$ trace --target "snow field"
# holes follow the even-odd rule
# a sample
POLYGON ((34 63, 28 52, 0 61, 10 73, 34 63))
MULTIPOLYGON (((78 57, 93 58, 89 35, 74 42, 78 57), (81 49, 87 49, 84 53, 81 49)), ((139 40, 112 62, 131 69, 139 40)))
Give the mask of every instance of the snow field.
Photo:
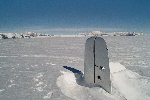
POLYGON ((108 52, 110 63, 110 74, 112 85, 112 93, 110 94, 108 93, 100 87, 96 86, 90 87, 85 83, 83 79, 84 63, 84 48, 87 37, 73 38, 69 38, 65 37, 61 38, 41 38, 23 39, 19 39, 11 40, 13 39, 4 40, 0 40, 0 77, 0 100, 75 100, 136 100, 150 100, 150 66, 149 62, 150 56, 150 47, 149 49, 150 41, 150 37, 146 36, 139 36, 135 37, 104 37, 107 44, 108 49, 109 53, 108 52), (63 66, 69 66, 75 69, 82 71, 81 73, 74 73, 63 68, 63 66))

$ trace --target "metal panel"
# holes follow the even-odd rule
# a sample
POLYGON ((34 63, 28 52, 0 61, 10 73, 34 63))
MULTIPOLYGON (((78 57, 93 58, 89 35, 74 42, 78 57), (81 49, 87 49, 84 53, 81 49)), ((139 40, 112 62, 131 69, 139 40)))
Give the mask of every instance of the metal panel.
POLYGON ((108 50, 105 42, 103 38, 99 37, 98 36, 95 40, 95 83, 99 85, 104 88, 104 89, 110 93, 111 91, 111 87, 110 76, 109 61, 108 54, 108 50))
POLYGON ((103 38, 99 37, 92 37, 88 39, 87 40, 85 46, 85 51, 84 68, 84 78, 87 83, 93 84, 97 84, 99 85, 107 91, 107 92, 111 93, 111 89, 110 74, 109 63, 108 52, 107 48, 106 43, 103 38))
POLYGON ((84 78, 87 83, 92 83, 93 85, 94 81, 94 50, 93 52, 94 44, 94 37, 90 37, 92 38, 87 39, 85 46, 85 51, 84 66, 84 78))

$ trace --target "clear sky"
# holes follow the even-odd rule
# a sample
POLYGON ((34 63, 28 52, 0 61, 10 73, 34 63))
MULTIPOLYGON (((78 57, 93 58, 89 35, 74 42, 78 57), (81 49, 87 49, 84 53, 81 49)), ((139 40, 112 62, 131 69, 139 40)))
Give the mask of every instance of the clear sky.
POLYGON ((80 32, 100 31, 105 32, 113 32, 120 31, 137 32, 150 33, 150 0, 0 0, 0 33, 6 33, 10 32, 15 33, 24 33, 29 31, 40 32, 38 33, 59 34, 76 34, 80 32))

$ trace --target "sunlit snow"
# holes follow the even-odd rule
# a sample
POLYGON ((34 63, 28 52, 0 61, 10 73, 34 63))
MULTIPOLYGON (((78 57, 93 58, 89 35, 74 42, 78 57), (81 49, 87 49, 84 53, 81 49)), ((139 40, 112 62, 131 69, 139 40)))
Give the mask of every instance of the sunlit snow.
POLYGON ((150 41, 150 37, 142 36, 135 37, 103 37, 107 44, 109 56, 109 62, 111 82, 112 94, 107 93, 104 89, 99 86, 87 86, 83 79, 84 75, 84 47, 87 37, 63 37, 43 38, 21 39, 16 39, 0 40, 0 99, 3 100, 75 100, 137 100, 150 100, 150 66, 149 62, 150 58, 150 47, 149 49, 150 41))

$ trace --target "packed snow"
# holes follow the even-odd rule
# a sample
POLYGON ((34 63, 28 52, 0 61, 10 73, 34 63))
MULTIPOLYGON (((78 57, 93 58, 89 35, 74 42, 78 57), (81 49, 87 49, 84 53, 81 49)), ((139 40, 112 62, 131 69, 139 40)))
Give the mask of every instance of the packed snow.
MULTIPOLYGON (((69 97, 74 99, 77 100, 88 100, 86 99, 94 100, 92 99, 101 100, 127 100, 149 100, 150 98, 150 81, 146 79, 142 79, 142 78, 143 77, 136 73, 126 69, 124 66, 119 63, 116 63, 110 62, 111 81, 112 83, 112 93, 110 94, 106 92, 106 91, 99 87, 88 87, 82 86, 76 81, 82 81, 81 79, 79 80, 75 76, 74 74, 70 72, 60 71, 63 75, 60 76, 57 81, 57 85, 61 88, 62 93, 63 93, 69 97)), ((82 78, 82 74, 80 74, 81 76, 82 78)))
POLYGON ((149 44, 150 46, 149 36, 139 36, 135 37, 103 37, 107 43, 109 56, 109 65, 110 69, 111 85, 112 93, 110 94, 103 89, 99 86, 89 86, 83 81, 84 75, 84 47, 87 37, 61 37, 41 38, 23 39, 19 39, 11 40, 13 39, 4 40, 0 40, 0 99, 3 100, 150 100, 150 66, 149 62, 150 58, 150 51, 149 44))

